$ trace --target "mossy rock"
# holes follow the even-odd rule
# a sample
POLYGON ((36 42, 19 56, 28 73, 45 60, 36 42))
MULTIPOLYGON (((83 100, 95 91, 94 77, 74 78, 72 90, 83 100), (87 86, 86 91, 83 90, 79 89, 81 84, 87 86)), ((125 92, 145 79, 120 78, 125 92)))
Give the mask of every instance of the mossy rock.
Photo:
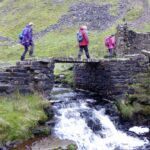
POLYGON ((51 149, 54 150, 65 150, 60 147, 59 147, 57 148, 51 149))
POLYGON ((77 148, 76 144, 69 144, 67 147, 67 149, 64 149, 60 147, 52 149, 55 150, 77 150, 77 148))
POLYGON ((35 128, 32 132, 35 136, 46 136, 50 135, 50 128, 48 127, 39 127, 35 128))
POLYGON ((67 150, 77 150, 77 146, 74 144, 70 144, 67 146, 67 150))

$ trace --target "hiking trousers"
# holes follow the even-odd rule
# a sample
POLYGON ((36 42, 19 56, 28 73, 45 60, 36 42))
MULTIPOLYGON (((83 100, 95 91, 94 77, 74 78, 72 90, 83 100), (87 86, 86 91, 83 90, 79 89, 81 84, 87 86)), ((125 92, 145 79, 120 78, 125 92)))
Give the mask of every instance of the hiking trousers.
POLYGON ((83 48, 84 50, 87 58, 89 59, 90 57, 88 50, 88 46, 79 46, 80 50, 79 48, 78 59, 81 59, 81 56, 83 52, 83 48))
POLYGON ((28 51, 29 50, 29 56, 32 57, 34 49, 34 43, 29 44, 31 45, 24 45, 24 51, 22 55, 21 56, 21 60, 24 60, 25 58, 25 56, 28 51), (29 49, 29 48, 30 48, 31 49, 29 49))

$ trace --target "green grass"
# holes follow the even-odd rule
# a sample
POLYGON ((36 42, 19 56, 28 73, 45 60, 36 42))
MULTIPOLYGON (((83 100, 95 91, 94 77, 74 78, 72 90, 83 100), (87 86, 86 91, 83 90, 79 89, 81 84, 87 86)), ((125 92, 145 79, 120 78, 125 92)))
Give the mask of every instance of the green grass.
POLYGON ((31 130, 37 125, 39 120, 46 120, 47 118, 46 114, 44 112, 43 108, 47 107, 49 104, 49 102, 45 100, 43 100, 43 98, 37 95, 26 96, 22 96, 18 94, 16 94, 11 97, 0 97, 0 144, 5 142, 7 141, 11 141, 24 139, 28 138, 32 135, 31 130))
POLYGON ((150 106, 148 105, 144 105, 137 102, 136 101, 132 104, 131 104, 126 101, 126 103, 122 103, 122 101, 118 101, 116 104, 116 105, 118 109, 121 114, 122 117, 126 119, 130 119, 132 118, 134 114, 138 113, 142 114, 146 116, 149 116, 150 114, 150 106))
POLYGON ((142 4, 138 2, 134 2, 130 7, 130 8, 127 13, 125 17, 126 20, 129 21, 133 21, 141 17, 142 14, 144 10, 142 4))
MULTIPOLYGON (((17 40, 18 36, 22 29, 27 23, 31 21, 35 24, 34 28, 34 32, 38 32, 44 29, 48 26, 57 23, 59 19, 62 15, 66 14, 70 7, 73 3, 82 2, 79 0, 65 0, 61 3, 53 3, 52 1, 42 0, 30 0, 22 1, 24 0, 16 1, 5 0, 5 1, 0 2, 0 18, 1 16, 0 25, 0 32, 2 36, 7 36, 17 40)), ((77 57, 78 51, 78 44, 76 40, 76 33, 79 27, 80 26, 76 26, 71 28, 65 28, 62 30, 49 33, 45 36, 36 41, 35 46, 35 56, 38 57, 60 57, 58 56, 66 57, 70 56, 77 57)), ((109 35, 115 33, 116 24, 113 27, 109 28, 105 31, 101 32, 90 31, 89 34, 90 43, 89 47, 89 51, 92 58, 97 58, 104 57, 107 53, 106 49, 104 45, 104 38, 109 35)), ((23 51, 23 47, 20 45, 15 45, 12 47, 0 47, 0 61, 13 61, 19 60, 21 55, 23 51)), ((112 15, 117 12, 117 4, 119 0, 114 1, 114 0, 86 0, 83 2, 87 2, 101 4, 111 4, 112 6, 110 9, 112 15)), ((85 58, 84 54, 82 58, 85 58)))
POLYGON ((150 22, 149 22, 145 24, 144 23, 143 29, 139 30, 141 32, 150 32, 150 22))
POLYGON ((50 25, 57 23, 57 22, 61 15, 63 15, 67 10, 67 4, 63 5, 63 8, 61 4, 59 5, 55 5, 50 2, 52 1, 42 0, 25 0, 27 1, 21 0, 13 2, 12 2, 9 0, 5 0, 7 1, 2 2, 0 6, 0 10, 5 12, 1 13, 0 14, 1 19, 0 22, 0 34, 1 32, 3 36, 7 36, 17 39, 18 35, 26 24, 31 21, 34 22, 35 26, 35 30, 36 32, 41 30, 45 28, 50 25))
MULTIPOLYGON (((76 40, 76 35, 77 29, 75 28, 71 29, 65 29, 61 32, 58 31, 54 32, 48 34, 38 41, 36 45, 38 56, 42 57, 46 56, 51 57, 69 57, 67 56, 77 57, 78 51, 79 49, 78 44, 76 40)), ((90 32, 89 35, 90 44, 89 47, 89 51, 92 57, 102 57, 106 54, 105 51, 104 46, 103 35, 106 33, 90 32)))
MULTIPOLYGON (((1 16, 0 25, 0 32, 1 36, 7 36, 17 40, 18 35, 27 23, 31 21, 35 24, 34 28, 34 32, 38 32, 44 29, 50 25, 57 23, 59 19, 62 15, 66 14, 70 7, 73 3, 82 2, 79 0, 65 0, 61 3, 53 3, 52 1, 44 0, 30 0, 22 1, 24 0, 14 1, 6 0, 1 2, 0 3, 0 18, 1 16)), ((65 28, 60 31, 58 30, 47 34, 35 42, 35 56, 38 57, 69 57, 67 56, 77 57, 78 51, 78 44, 76 40, 76 33, 78 30, 79 26, 75 26, 71 28, 65 28)), ((121 22, 119 20, 115 25, 102 32, 90 31, 89 34, 90 45, 89 46, 89 51, 92 58, 98 58, 103 57, 108 53, 104 45, 104 38, 107 36, 116 32, 116 25, 121 22)), ((13 47, 5 46, 0 46, 0 60, 3 61, 14 62, 19 60, 24 48, 20 45, 14 45, 13 47)), ((87 2, 101 4, 111 4, 112 6, 110 9, 111 14, 114 15, 117 11, 117 4, 119 0, 113 1, 115 0, 86 0, 83 2, 87 2)), ((126 18, 131 21, 138 18, 142 10, 142 6, 136 4, 133 6, 133 10, 129 11, 126 18)), ((150 29, 149 25, 145 25, 146 30, 150 29)), ((85 58, 84 54, 82 57, 85 58)), ((27 57, 28 59, 28 54, 27 57)))
POLYGON ((117 107, 119 111, 120 112, 122 117, 125 118, 131 118, 133 115, 134 111, 133 107, 129 104, 125 104, 124 102, 120 101, 119 100, 116 104, 117 107))
MULTIPOLYGON (((17 40, 19 34, 26 24, 31 21, 35 24, 34 28, 34 32, 38 32, 44 29, 48 26, 57 23, 59 19, 62 15, 66 14, 70 6, 74 3, 80 2, 80 0, 66 0, 61 3, 53 3, 52 1, 42 0, 30 0, 22 1, 24 0, 16 1, 5 0, 5 1, 0 2, 0 18, 1 16, 0 25, 0 32, 1 36, 7 36, 13 39, 17 40)), ((45 36, 37 41, 36 40, 35 47, 35 55, 38 57, 60 57, 58 56, 66 57, 71 56, 76 57, 78 52, 78 45, 76 41, 76 33, 79 27, 77 26, 71 28, 66 28, 61 31, 57 31, 49 33, 45 36)), ((107 54, 104 45, 104 37, 109 34, 114 33, 115 30, 109 29, 106 31, 101 33, 95 32, 89 32, 90 43, 89 50, 92 57, 98 57, 96 58, 102 57, 107 54)), ((2 61, 12 61, 19 60, 21 55, 23 51, 23 47, 20 45, 15 45, 12 47, 4 46, 0 48, 0 54, 1 52, 0 59, 2 61)), ((118 1, 108 0, 102 1, 98 0, 90 1, 92 0, 87 0, 83 2, 88 2, 102 4, 111 4, 115 9, 118 1)))
POLYGON ((131 85, 130 85, 135 91, 135 93, 133 94, 126 95, 127 97, 128 98, 124 101, 118 101, 117 104, 118 109, 121 113, 124 118, 131 118, 135 113, 139 113, 148 116, 150 115, 150 96, 149 98, 150 92, 150 70, 146 73, 141 73, 136 75, 136 77, 139 83, 138 83, 131 85))

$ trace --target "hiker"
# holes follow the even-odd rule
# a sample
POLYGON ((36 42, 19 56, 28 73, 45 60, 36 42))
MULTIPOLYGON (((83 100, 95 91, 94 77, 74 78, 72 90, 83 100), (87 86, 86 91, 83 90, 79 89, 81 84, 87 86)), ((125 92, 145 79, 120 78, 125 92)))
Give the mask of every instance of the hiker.
POLYGON ((32 58, 33 54, 34 46, 33 37, 33 33, 32 28, 33 24, 31 21, 23 30, 21 34, 19 36, 20 42, 24 47, 24 51, 22 55, 21 56, 21 60, 22 62, 25 58, 25 56, 29 49, 29 56, 31 56, 32 58))
POLYGON ((105 46, 107 47, 109 54, 110 58, 111 57, 114 55, 116 55, 115 50, 116 43, 115 38, 115 36, 113 35, 108 36, 105 40, 105 46))
POLYGON ((89 43, 87 31, 87 26, 81 26, 79 32, 77 34, 77 39, 79 43, 79 48, 78 59, 81 59, 81 57, 83 50, 84 49, 86 56, 89 61, 90 57, 88 50, 88 47, 89 43))

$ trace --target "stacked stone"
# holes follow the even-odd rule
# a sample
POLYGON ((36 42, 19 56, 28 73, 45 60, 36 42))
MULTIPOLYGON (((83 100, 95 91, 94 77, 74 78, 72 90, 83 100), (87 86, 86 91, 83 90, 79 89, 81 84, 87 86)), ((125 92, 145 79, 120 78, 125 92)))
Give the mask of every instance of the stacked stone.
POLYGON ((125 25, 120 25, 117 27, 116 40, 116 53, 118 56, 122 56, 130 54, 140 54, 141 52, 141 50, 146 49, 144 50, 150 51, 150 33, 137 33, 131 30, 128 30, 128 28, 127 24, 123 24, 125 25))
POLYGON ((54 64, 53 60, 49 61, 51 60, 46 61, 44 60, 33 60, 35 61, 29 60, 25 60, 27 61, 17 62, 17 65, 15 66, 10 67, 0 72, 0 95, 10 94, 16 91, 17 91, 24 94, 30 93, 34 93, 36 91, 41 93, 45 95, 49 95, 51 90, 53 86, 54 80, 53 70, 54 68, 54 64))
POLYGON ((136 58, 119 59, 113 60, 103 60, 102 62, 95 64, 76 65, 74 70, 76 87, 79 88, 96 92, 103 98, 112 99, 119 99, 124 98, 127 94, 131 93, 130 94, 134 93, 134 89, 129 86, 139 81, 135 78, 138 73, 143 73, 147 72, 148 68, 148 60, 143 56, 136 56, 136 58))
POLYGON ((130 44, 128 38, 128 33, 129 35, 128 31, 128 27, 126 23, 125 25, 118 25, 117 29, 116 38, 116 53, 117 55, 122 57, 124 55, 129 53, 130 49, 130 44))

